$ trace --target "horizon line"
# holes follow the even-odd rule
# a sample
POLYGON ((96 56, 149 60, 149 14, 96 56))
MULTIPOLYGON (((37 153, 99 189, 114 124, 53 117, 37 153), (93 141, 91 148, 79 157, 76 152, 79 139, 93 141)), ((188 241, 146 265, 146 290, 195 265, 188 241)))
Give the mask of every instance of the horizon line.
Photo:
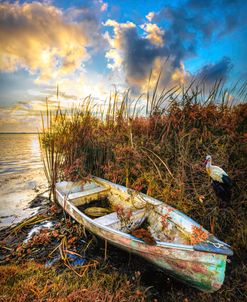
POLYGON ((0 132, 0 134, 37 134, 40 132, 0 132))

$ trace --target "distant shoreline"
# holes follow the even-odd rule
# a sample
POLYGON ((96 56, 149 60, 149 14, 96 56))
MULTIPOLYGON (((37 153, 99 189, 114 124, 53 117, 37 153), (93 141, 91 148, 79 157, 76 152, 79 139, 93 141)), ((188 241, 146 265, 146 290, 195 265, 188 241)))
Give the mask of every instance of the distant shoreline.
POLYGON ((39 132, 0 132, 0 136, 2 134, 39 134, 39 132))

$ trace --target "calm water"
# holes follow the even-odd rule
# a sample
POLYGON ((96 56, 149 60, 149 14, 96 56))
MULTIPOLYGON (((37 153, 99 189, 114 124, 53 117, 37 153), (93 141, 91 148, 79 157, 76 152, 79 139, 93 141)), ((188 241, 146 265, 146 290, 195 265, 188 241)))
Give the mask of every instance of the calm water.
POLYGON ((30 209, 29 204, 37 195, 47 190, 47 185, 42 166, 38 137, 36 134, 0 134, 0 228, 17 223, 17 222, 34 214, 37 209, 30 209))
POLYGON ((25 172, 29 170, 38 168, 42 167, 42 161, 41 163, 38 135, 34 134, 0 134, 0 174, 4 174, 21 172, 25 172))

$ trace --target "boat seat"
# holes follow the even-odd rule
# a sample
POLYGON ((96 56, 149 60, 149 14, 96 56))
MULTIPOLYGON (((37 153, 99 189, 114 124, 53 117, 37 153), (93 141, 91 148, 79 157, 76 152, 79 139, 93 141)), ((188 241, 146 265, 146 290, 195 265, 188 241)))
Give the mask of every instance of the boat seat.
POLYGON ((119 219, 116 212, 111 213, 97 218, 92 221, 99 223, 101 225, 108 226, 116 223, 120 220, 119 219))
MULTIPOLYGON (((116 211, 112 213, 108 214, 97 218, 92 221, 99 223, 101 225, 105 226, 109 226, 114 225, 120 221, 116 211)), ((141 209, 133 212, 132 217, 133 215, 133 220, 137 219, 137 220, 144 217, 143 214, 145 213, 145 209, 141 209)))
POLYGON ((78 206, 80 205, 88 202, 101 197, 104 197, 105 193, 107 193, 110 189, 105 187, 99 186, 98 186, 91 189, 79 192, 69 194, 68 197, 68 198, 74 205, 78 206))

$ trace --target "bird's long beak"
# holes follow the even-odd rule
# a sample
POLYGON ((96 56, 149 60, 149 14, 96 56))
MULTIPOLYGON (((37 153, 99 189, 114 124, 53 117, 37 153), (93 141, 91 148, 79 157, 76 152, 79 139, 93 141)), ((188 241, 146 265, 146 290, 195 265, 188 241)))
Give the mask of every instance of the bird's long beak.
POLYGON ((203 165, 206 165, 208 161, 209 160, 205 160, 203 163, 205 164, 203 165))

